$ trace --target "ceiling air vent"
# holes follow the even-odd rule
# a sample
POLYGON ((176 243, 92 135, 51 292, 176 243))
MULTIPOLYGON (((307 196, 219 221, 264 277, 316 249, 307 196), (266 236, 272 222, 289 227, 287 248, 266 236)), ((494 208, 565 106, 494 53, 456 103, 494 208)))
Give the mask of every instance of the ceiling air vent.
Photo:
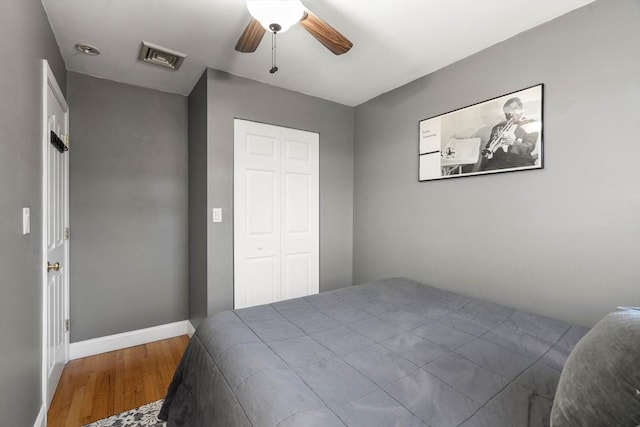
POLYGON ((142 41, 139 59, 150 64, 159 66, 175 70, 179 69, 186 56, 185 54, 162 47, 148 42, 142 41))

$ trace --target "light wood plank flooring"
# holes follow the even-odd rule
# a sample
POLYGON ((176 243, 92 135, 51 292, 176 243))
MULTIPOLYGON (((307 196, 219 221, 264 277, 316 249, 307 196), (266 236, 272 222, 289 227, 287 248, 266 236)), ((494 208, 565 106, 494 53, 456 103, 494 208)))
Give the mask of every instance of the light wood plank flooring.
POLYGON ((66 366, 48 413, 48 427, 77 427, 142 405, 164 397, 176 367, 189 340, 187 335, 71 361, 66 366))

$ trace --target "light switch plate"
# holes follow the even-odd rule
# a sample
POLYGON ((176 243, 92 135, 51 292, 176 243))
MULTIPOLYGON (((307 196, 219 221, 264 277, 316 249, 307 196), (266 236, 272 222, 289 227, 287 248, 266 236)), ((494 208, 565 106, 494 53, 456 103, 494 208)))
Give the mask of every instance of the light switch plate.
POLYGON ((26 207, 23 207, 23 216, 22 214, 23 222, 23 235, 25 235, 30 233, 30 208, 26 207))
POLYGON ((222 209, 220 208, 213 208, 213 222, 215 223, 222 222, 222 209))

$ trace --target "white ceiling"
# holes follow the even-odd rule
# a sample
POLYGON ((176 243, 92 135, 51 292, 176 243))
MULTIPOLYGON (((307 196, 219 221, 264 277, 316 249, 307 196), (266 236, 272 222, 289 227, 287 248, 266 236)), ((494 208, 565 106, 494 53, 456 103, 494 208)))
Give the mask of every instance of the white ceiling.
POLYGON ((255 53, 239 53, 234 50, 235 43, 251 18, 243 0, 42 0, 68 70, 187 96, 205 68, 209 67, 270 84, 352 106, 357 105, 499 42, 586 4, 594 0, 302 0, 306 7, 341 32, 355 44, 349 53, 334 56, 299 25, 277 36, 278 73, 271 75, 271 41, 268 32, 255 53), (184 53, 188 56, 179 71, 173 71, 151 66, 137 59, 142 39, 184 53), (99 47, 102 55, 91 57, 80 53, 74 47, 80 41, 99 47))

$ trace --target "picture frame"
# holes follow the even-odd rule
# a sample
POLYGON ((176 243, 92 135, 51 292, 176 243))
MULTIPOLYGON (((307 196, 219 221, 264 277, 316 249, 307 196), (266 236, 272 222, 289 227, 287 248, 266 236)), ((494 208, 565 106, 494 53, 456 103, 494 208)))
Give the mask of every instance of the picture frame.
POLYGON ((419 126, 419 181, 428 181, 460 177, 536 169, 543 169, 543 83, 526 88, 420 121, 419 126))

